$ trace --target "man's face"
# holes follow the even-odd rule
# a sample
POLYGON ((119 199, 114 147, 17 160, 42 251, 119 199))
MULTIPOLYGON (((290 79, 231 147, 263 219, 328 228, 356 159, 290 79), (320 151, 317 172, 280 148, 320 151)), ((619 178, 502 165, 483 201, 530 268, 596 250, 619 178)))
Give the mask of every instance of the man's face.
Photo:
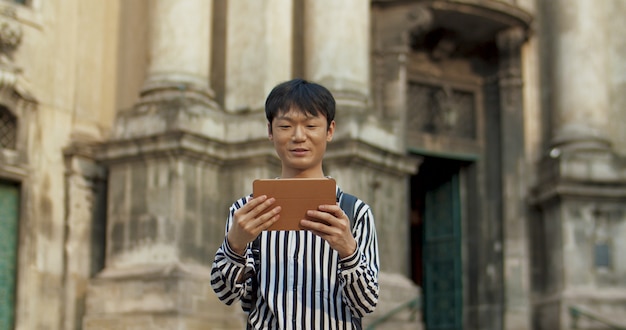
POLYGON ((268 125, 268 132, 270 140, 274 143, 275 150, 282 162, 282 177, 317 177, 323 175, 322 166, 322 162, 327 143, 331 141, 333 136, 335 125, 334 120, 329 124, 323 115, 311 116, 303 112, 291 109, 289 111, 282 113, 275 117, 272 123, 268 125))

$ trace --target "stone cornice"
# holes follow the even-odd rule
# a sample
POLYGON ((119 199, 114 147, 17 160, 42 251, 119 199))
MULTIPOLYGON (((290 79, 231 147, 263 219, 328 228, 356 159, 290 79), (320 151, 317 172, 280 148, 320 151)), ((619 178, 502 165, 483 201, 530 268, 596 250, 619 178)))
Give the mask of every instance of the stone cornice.
POLYGON ((137 138, 109 141, 97 147, 97 158, 105 164, 110 164, 132 160, 137 160, 164 157, 179 156, 191 158, 217 165, 223 165, 232 161, 254 158, 276 157, 273 149, 266 139, 255 140, 242 143, 227 143, 208 138, 199 134, 183 131, 172 131, 161 134, 137 138))
POLYGON ((594 153, 570 153, 559 155, 553 155, 554 158, 547 157, 541 162, 539 184, 531 192, 529 202, 533 205, 542 205, 560 198, 573 198, 598 199, 622 202, 626 201, 626 168, 610 152, 596 152, 594 153))
POLYGON ((365 165, 394 175, 403 176, 409 174, 415 174, 420 163, 421 159, 403 154, 394 153, 371 145, 359 140, 349 139, 343 139, 331 143, 328 147, 325 159, 326 162, 345 163, 352 164, 350 163, 365 165))
POLYGON ((28 176, 30 170, 28 166, 24 163, 19 161, 20 153, 10 150, 0 149, 0 178, 14 179, 18 181, 22 181, 24 179, 28 176))
MULTIPOLYGON (((525 10, 517 6, 504 1, 494 0, 431 0, 429 1, 421 1, 421 4, 425 4, 429 7, 435 10, 454 11, 460 11, 483 17, 487 17, 510 26, 519 26, 528 27, 533 20, 533 16, 525 10)), ((401 4, 407 2, 402 0, 371 0, 371 4, 388 5, 392 5, 396 3, 401 4)))
MULTIPOLYGON (((103 143, 85 144, 75 144, 68 147, 63 151, 66 156, 73 155, 96 160, 106 165, 166 157, 183 157, 207 162, 219 166, 225 166, 233 163, 258 159, 264 159, 279 162, 272 145, 265 138, 242 142, 229 143, 209 138, 192 132, 180 131, 173 131, 150 136, 108 141, 103 143)), ((361 164, 385 172, 400 176, 416 173, 421 158, 399 153, 377 147, 360 140, 346 137, 342 139, 336 140, 329 144, 324 162, 361 164)))
POLYGON ((599 288, 570 289, 543 296, 538 296, 533 299, 535 305, 553 304, 560 301, 578 301, 583 300, 599 302, 616 303, 621 303, 626 302, 626 290, 621 288, 614 287, 608 288, 599 288))
POLYGON ((546 204, 553 200, 565 198, 600 199, 607 201, 623 202, 626 201, 626 184, 617 185, 608 185, 592 184, 585 182, 561 181, 544 184, 534 190, 529 201, 531 205, 541 205, 546 204))
POLYGON ((432 6, 432 8, 436 10, 456 10, 491 19, 510 26, 519 26, 528 27, 534 18, 531 14, 519 7, 503 1, 491 0, 458 0, 452 1, 434 0, 432 6))
POLYGON ((123 281, 124 280, 149 280, 169 278, 188 278, 205 279, 210 277, 210 268, 203 265, 177 262, 168 264, 154 265, 143 265, 118 269, 114 268, 108 268, 99 273, 94 280, 95 283, 111 280, 123 281))

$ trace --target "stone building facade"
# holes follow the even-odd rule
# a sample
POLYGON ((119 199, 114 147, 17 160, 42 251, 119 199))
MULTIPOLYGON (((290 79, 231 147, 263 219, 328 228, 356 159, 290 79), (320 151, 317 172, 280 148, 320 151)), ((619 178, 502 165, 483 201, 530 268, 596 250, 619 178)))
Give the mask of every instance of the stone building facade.
POLYGON ((222 306, 209 287, 209 273, 214 252, 222 240, 227 208, 233 200, 250 192, 252 179, 277 176, 280 164, 267 137, 263 106, 268 91, 279 82, 299 76, 326 85, 337 99, 337 131, 325 160, 325 172, 372 206, 377 222, 382 273, 380 307, 364 323, 377 329, 598 329, 607 324, 626 325, 626 259, 621 251, 626 250, 626 22, 626 2, 617 0, 182 0, 0 0, 0 329, 242 329, 244 317, 238 306, 222 306))

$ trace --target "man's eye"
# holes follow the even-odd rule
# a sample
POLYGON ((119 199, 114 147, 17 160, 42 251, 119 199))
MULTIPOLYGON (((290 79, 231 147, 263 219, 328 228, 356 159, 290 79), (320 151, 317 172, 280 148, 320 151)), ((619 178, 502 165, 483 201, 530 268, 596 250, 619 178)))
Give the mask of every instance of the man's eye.
POLYGON ((286 129, 291 127, 288 125, 279 125, 278 127, 282 129, 286 129))

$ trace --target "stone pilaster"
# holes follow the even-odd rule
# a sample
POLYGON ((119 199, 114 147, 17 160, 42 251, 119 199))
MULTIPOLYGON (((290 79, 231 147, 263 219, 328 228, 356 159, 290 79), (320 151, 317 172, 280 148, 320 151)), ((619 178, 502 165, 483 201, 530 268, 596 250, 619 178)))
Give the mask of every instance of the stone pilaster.
POLYGON ((70 330, 80 328, 84 317, 85 301, 89 280, 103 268, 106 225, 106 169, 96 161, 93 145, 86 145, 74 144, 64 150, 66 173, 67 208, 65 219, 66 234, 65 239, 65 274, 63 286, 63 300, 64 310, 62 329, 70 330))
POLYGON ((305 74, 306 78, 326 86, 334 95, 337 101, 338 108, 349 107, 364 108, 367 104, 369 96, 370 49, 369 40, 370 5, 369 1, 355 0, 338 1, 328 0, 306 0, 304 10, 304 33, 305 39, 304 50, 305 74))
POLYGON ((522 28, 516 27, 500 32, 497 36, 497 44, 500 56, 500 65, 498 71, 498 77, 500 97, 501 125, 501 153, 503 203, 502 208, 504 287, 504 329, 530 329, 530 281, 526 208, 523 202, 526 198, 526 170, 524 140, 524 129, 523 84, 521 62, 521 48, 526 39, 526 35, 522 28))

